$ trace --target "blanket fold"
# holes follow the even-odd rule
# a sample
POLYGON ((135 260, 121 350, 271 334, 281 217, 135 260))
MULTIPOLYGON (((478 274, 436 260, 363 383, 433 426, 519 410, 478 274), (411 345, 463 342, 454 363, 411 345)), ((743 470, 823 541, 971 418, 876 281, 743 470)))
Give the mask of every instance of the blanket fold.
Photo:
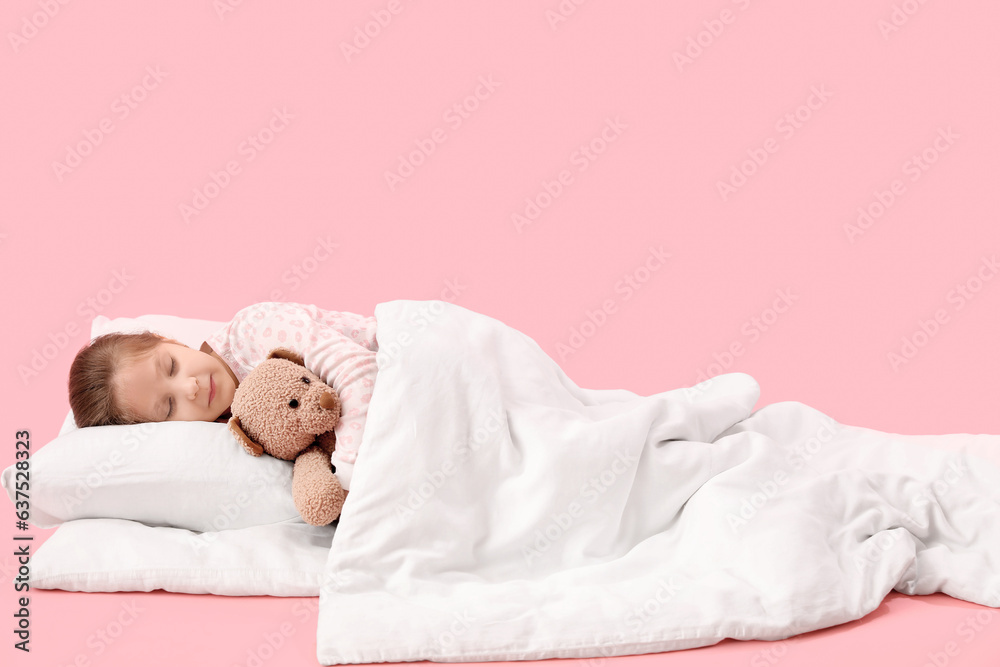
POLYGON ((379 370, 352 483, 332 545, 320 594, 317 655, 322 665, 427 660, 443 662, 540 659, 649 653, 715 644, 725 638, 775 640, 860 618, 874 609, 891 589, 918 595, 938 591, 992 607, 1000 604, 1000 466, 966 446, 977 437, 978 453, 1000 451, 999 436, 923 436, 923 442, 842 424, 800 402, 779 403, 754 411, 760 385, 745 373, 727 373, 697 385, 643 397, 625 390, 592 390, 579 388, 531 338, 499 321, 446 302, 401 300, 377 304, 379 370))

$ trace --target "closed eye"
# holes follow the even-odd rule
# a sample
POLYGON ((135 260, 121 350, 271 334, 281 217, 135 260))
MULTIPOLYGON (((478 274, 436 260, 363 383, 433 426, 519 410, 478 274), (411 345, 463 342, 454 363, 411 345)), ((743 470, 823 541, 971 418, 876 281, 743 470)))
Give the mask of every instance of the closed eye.
MULTIPOLYGON (((168 412, 166 416, 165 420, 169 420, 174 410, 174 401, 172 397, 168 397, 168 412)), ((176 364, 175 360, 171 355, 170 359, 171 363, 170 370, 167 376, 174 376, 176 364)))

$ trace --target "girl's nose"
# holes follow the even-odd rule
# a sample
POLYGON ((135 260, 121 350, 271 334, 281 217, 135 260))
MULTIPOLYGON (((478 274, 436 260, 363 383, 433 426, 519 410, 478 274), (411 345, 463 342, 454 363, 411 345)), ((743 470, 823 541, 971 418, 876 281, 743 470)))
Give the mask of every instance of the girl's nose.
POLYGON ((192 376, 189 380, 187 386, 187 391, 186 395, 190 400, 194 400, 199 389, 196 377, 192 376))

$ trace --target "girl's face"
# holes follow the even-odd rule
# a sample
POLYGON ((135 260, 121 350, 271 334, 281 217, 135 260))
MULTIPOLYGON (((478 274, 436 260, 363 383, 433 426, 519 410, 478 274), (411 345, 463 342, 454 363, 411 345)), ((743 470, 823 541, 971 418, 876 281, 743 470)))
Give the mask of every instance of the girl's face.
POLYGON ((151 357, 127 365, 118 371, 116 378, 124 401, 147 422, 172 421, 216 421, 231 405, 237 387, 223 361, 214 356, 182 345, 164 342, 155 347, 151 357))

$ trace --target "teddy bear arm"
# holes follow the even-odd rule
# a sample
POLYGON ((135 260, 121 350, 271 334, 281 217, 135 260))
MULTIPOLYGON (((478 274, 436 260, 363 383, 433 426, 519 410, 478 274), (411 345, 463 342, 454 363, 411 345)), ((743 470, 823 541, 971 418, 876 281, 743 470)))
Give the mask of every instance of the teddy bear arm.
POLYGON ((311 525, 326 525, 338 518, 346 496, 338 478, 333 473, 329 456, 318 445, 311 445, 297 457, 293 469, 293 497, 295 505, 303 519, 311 525))
POLYGON ((327 460, 329 461, 336 448, 336 436, 335 431, 331 430, 318 436, 317 436, 315 444, 324 450, 327 454, 327 460))

